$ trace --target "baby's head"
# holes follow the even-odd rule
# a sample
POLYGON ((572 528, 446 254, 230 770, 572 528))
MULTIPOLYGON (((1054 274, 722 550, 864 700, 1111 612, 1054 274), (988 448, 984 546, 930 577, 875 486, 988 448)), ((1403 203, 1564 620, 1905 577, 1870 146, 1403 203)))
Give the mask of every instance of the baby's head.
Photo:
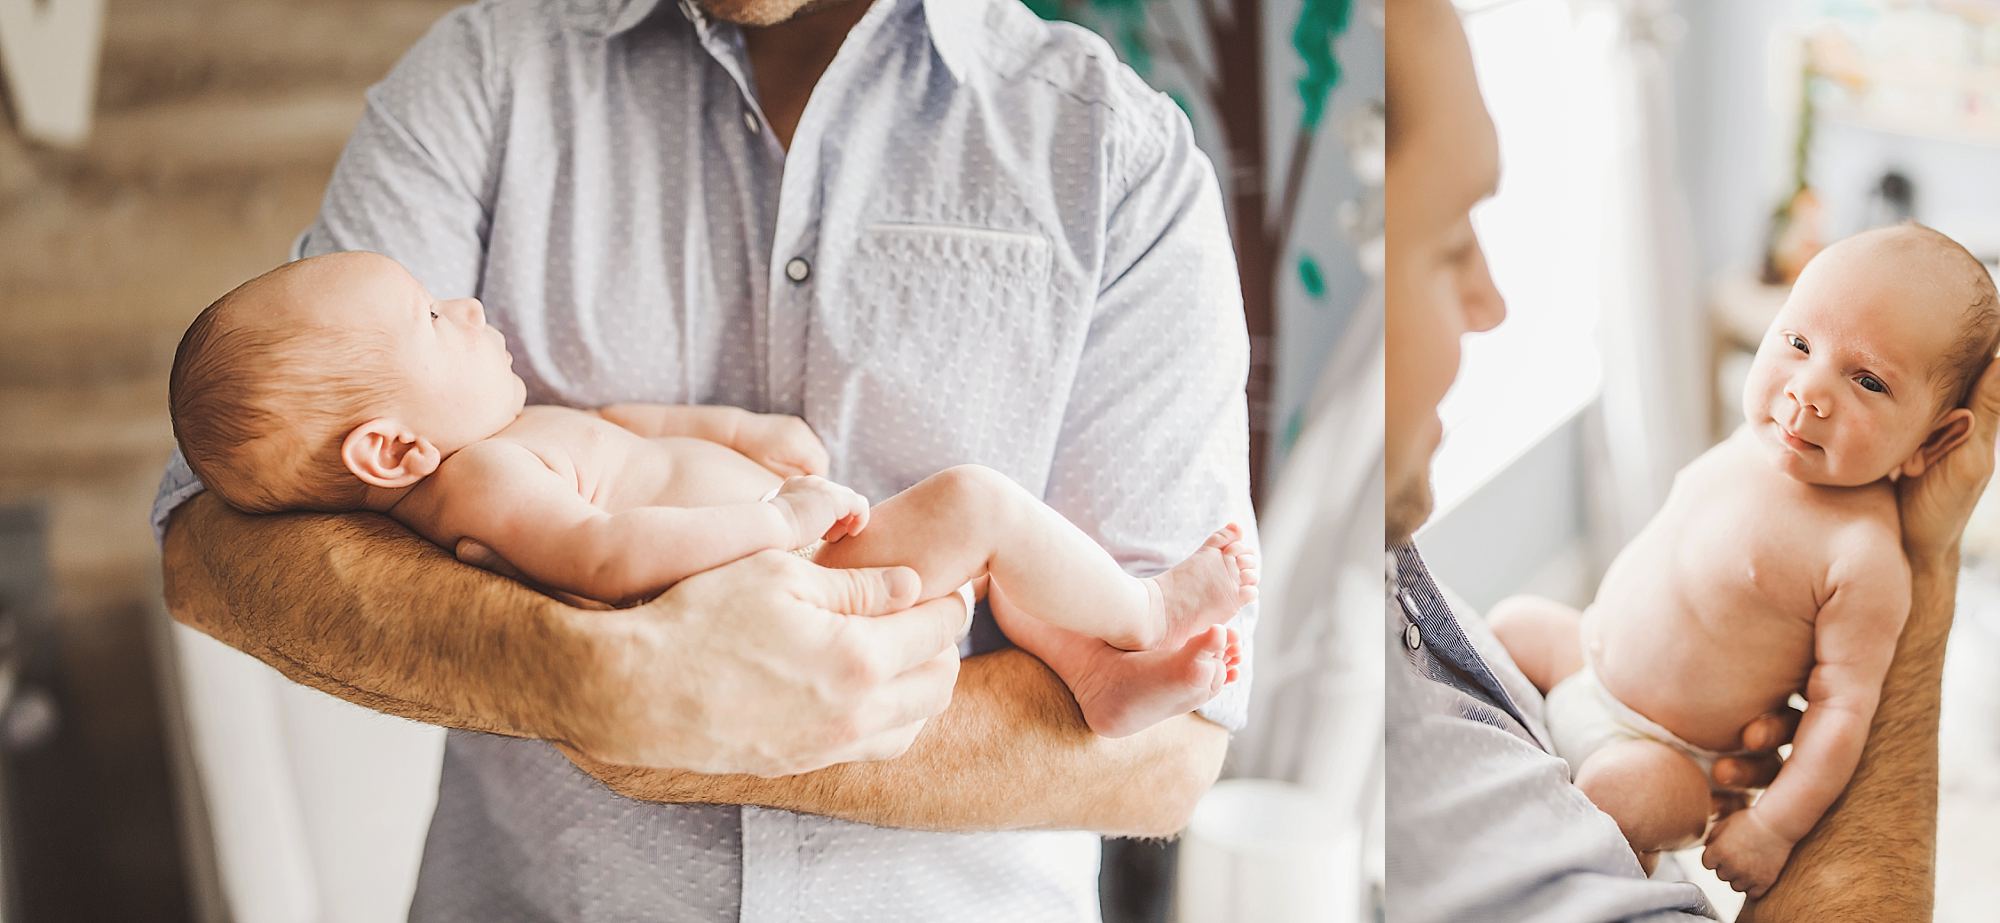
POLYGON ((1894 476, 1917 476, 1967 436, 1972 414, 1961 406, 2000 337, 2000 313, 1993 279, 1977 259, 1949 237, 1924 226, 1908 223, 1855 235, 1829 246, 1806 266, 1759 348, 1742 397, 1745 419, 1780 468, 1796 479, 1817 484, 1855 486, 1894 476))
POLYGON ((522 409, 525 390, 499 332, 488 325, 477 299, 436 300, 401 264, 381 255, 349 251, 292 262, 245 283, 203 310, 182 338, 172 367, 169 398, 174 433, 193 471, 226 502, 249 513, 296 509, 343 511, 364 508, 429 475, 449 454, 502 430, 522 409))

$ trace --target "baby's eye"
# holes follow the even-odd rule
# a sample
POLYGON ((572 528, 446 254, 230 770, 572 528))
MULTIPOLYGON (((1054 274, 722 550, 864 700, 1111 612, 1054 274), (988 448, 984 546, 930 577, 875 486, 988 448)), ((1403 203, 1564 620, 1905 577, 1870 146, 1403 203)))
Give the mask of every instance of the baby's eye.
POLYGON ((1809 353, 1809 349, 1803 338, 1795 334, 1785 334, 1784 337, 1786 342, 1795 349, 1801 352, 1809 353))
POLYGON ((436 311, 429 312, 431 320, 438 320, 440 316, 436 311))
POLYGON ((1863 375, 1856 379, 1861 386, 1867 390, 1877 393, 1886 393, 1886 386, 1878 379, 1871 375, 1863 375))

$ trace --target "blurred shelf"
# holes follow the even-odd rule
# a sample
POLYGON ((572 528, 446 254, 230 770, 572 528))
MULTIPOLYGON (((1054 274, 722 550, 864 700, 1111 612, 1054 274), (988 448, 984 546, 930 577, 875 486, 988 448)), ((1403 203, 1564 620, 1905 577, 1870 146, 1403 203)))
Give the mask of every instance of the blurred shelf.
POLYGON ((1707 300, 1710 337, 1710 427, 1713 438, 1723 438, 1736 427, 1738 416, 1736 409, 1738 395, 1750 361, 1775 315, 1782 306, 1790 290, 1789 286, 1765 284, 1747 273, 1737 272, 1719 277, 1711 286, 1707 300))
POLYGON ((1947 143, 1988 148, 2000 148, 2000 115, 1981 119, 1949 119, 1910 113, 1880 112, 1853 107, 1826 107, 1819 110, 1817 117, 1827 124, 1842 126, 1919 141, 1947 143))

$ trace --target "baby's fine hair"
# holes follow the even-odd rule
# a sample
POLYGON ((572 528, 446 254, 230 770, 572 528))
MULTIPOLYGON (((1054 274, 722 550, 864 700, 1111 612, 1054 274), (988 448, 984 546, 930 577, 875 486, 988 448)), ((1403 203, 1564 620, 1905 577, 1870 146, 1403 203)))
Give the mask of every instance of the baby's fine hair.
POLYGON ((2000 295, 1996 295, 1995 281, 1985 265, 1959 242, 1937 230, 1913 221, 1905 221, 1899 227, 1917 232, 1921 239, 1943 250, 1948 258, 1957 263, 1972 294, 1961 315, 1959 334, 1937 367, 1936 373, 1941 382, 1941 406, 1946 409, 1961 406, 1968 400, 1972 387, 2000 344, 2000 295))
POLYGON ((260 309, 269 310, 268 280, 289 267, 281 267, 231 290, 202 311, 189 326, 177 348, 169 380, 169 407, 174 435, 193 473, 228 504, 249 514, 297 510, 349 511, 359 507, 367 486, 346 469, 340 458, 340 442, 371 408, 381 406, 393 393, 388 376, 365 373, 378 364, 379 350, 330 328, 257 322, 260 309))

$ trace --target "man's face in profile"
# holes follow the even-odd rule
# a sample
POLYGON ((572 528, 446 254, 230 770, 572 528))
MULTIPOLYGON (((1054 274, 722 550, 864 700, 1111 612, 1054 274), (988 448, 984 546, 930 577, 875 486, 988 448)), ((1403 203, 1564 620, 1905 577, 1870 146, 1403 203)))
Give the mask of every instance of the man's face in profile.
POLYGON ((1386 541, 1402 543, 1429 517, 1432 507, 1429 468, 1443 432, 1437 409, 1459 370, 1461 335, 1492 329, 1506 313, 1469 220, 1470 208, 1494 191, 1499 171, 1497 139, 1479 93, 1463 29, 1449 0, 1391 0, 1386 38, 1389 123, 1387 194, 1387 304, 1386 541))
POLYGON ((714 19, 752 27, 770 26, 787 21, 803 13, 809 13, 858 0, 696 0, 704 13, 714 19))

